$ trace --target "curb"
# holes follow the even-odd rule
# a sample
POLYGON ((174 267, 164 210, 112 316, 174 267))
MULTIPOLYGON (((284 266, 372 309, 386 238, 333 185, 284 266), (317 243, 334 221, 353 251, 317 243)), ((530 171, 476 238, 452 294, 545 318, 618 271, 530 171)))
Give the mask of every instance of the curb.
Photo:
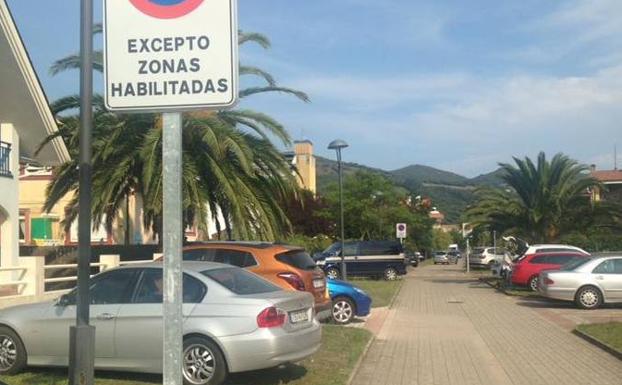
POLYGON ((400 293, 404 286, 404 279, 402 279, 401 282, 399 289, 395 292, 388 305, 388 309, 392 309, 394 303, 397 297, 400 293))
POLYGON ((351 385, 352 382, 369 350, 372 344, 375 340, 376 336, 371 333, 371 337, 354 366, 345 384, 347 385, 351 385))
POLYGON ((595 346, 596 346, 612 355, 618 359, 622 361, 622 352, 596 338, 576 329, 571 332, 579 337, 595 346))

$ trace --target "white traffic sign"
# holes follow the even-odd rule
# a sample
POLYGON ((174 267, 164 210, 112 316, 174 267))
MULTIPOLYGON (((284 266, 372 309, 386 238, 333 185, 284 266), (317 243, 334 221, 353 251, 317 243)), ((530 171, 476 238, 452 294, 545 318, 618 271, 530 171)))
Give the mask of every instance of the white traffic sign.
POLYGON ((407 225, 404 223, 399 223, 397 224, 396 225, 396 238, 403 239, 407 237, 407 225))
POLYGON ((236 103, 238 95, 238 56, 236 0, 104 0, 104 57, 105 97, 107 109, 122 111, 161 111, 231 107, 236 103))

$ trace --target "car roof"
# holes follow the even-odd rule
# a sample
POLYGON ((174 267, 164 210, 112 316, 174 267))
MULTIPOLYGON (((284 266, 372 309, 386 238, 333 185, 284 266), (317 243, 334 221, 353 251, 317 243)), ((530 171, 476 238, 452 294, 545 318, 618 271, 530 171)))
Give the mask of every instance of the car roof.
POLYGON ((528 247, 539 248, 557 248, 561 247, 575 249, 581 249, 575 246, 564 244, 533 244, 535 245, 531 245, 528 247))
MULTIPOLYGON (((577 250, 570 249, 567 251, 542 251, 531 254, 529 254, 535 256, 544 254, 549 255, 566 255, 568 254, 585 256, 587 255, 586 254, 582 252, 577 250)), ((587 254, 588 257, 590 255, 588 254, 587 254)))
MULTIPOLYGON (((182 261, 182 269, 186 271, 200 272, 208 270, 212 270, 222 268, 239 268, 228 264, 216 263, 218 262, 192 261, 182 261)), ((120 266, 119 269, 144 268, 163 268, 163 263, 159 261, 154 262, 148 262, 136 264, 124 265, 120 266)))
POLYGON ((200 248, 203 246, 213 246, 236 247, 252 249, 266 249, 275 248, 289 250, 295 250, 304 249, 303 247, 297 246, 278 243, 265 242, 253 241, 209 241, 205 242, 194 242, 188 243, 184 245, 184 249, 200 248))

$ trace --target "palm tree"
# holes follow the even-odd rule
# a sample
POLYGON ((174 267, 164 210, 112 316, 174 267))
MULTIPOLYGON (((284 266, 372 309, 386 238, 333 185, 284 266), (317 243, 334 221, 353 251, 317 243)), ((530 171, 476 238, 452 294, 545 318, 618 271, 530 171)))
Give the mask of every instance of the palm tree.
POLYGON ((481 229, 495 230, 499 233, 510 232, 534 242, 546 243, 556 240, 564 233, 577 227, 579 217, 588 213, 593 216, 597 211, 592 204, 588 192, 599 183, 587 174, 588 168, 562 154, 556 154, 549 162, 542 151, 535 164, 528 156, 523 160, 514 157, 515 165, 500 163, 503 173, 502 179, 508 187, 504 189, 483 188, 476 191, 478 202, 467 210, 467 219, 481 229))
MULTIPOLYGON (((274 239, 290 225, 281 207, 275 203, 282 196, 297 195, 297 186, 286 162, 269 138, 270 134, 286 145, 290 144, 290 137, 282 125, 267 115, 251 110, 184 113, 184 143, 183 194, 184 220, 189 224, 196 222, 203 226, 207 223, 206 212, 208 207, 219 230, 225 227, 231 239, 233 226, 237 237, 245 239, 252 238, 274 239), (218 222, 218 211, 224 214, 225 223, 218 222)), ((93 223, 104 222, 109 232, 120 209, 130 194, 139 194, 143 199, 145 224, 159 234, 162 210, 161 123, 159 116, 152 114, 119 114, 106 111, 101 95, 94 98, 93 185, 93 223)), ((48 186, 45 209, 50 210, 66 193, 75 192, 63 225, 68 227, 77 215, 78 178, 77 165, 78 139, 78 118, 62 114, 79 107, 79 97, 71 96, 56 101, 51 107, 62 124, 59 132, 44 141, 43 146, 56 136, 62 136, 70 149, 72 160, 56 169, 53 182, 48 186)), ((240 74, 258 76, 266 82, 265 86, 240 90, 241 98, 264 92, 283 92, 308 102, 308 96, 300 91, 278 86, 270 74, 256 67, 240 66, 240 74)), ((55 62, 51 70, 53 74, 70 69, 79 68, 80 62, 76 54, 55 62)), ((253 42, 269 49, 269 40, 261 34, 240 32, 240 44, 253 42)), ((101 52, 94 54, 94 69, 102 71, 101 52)), ((101 33, 101 26, 95 26, 94 34, 101 33)))

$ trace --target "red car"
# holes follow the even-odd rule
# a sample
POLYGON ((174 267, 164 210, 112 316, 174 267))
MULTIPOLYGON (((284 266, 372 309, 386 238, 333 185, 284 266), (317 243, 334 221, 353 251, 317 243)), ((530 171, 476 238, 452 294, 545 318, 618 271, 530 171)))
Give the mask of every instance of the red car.
POLYGON ((517 285, 528 286, 531 290, 536 291, 538 287, 538 277, 540 272, 544 270, 559 270, 564 265, 577 259, 590 258, 590 255, 577 252, 542 252, 524 256, 513 264, 511 279, 513 284, 517 285))

